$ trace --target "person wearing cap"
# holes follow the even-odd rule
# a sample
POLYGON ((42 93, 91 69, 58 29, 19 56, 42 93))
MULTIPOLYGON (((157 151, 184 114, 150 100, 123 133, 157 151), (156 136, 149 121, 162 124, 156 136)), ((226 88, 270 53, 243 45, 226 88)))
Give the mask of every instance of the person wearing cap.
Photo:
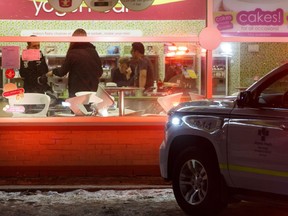
MULTIPOLYGON (((57 75, 56 76, 62 77, 69 73, 68 78, 68 87, 69 97, 75 97, 75 92, 88 91, 97 91, 100 78, 103 73, 102 63, 96 48, 92 43, 88 42, 71 42, 64 61, 60 68, 56 68, 46 74, 49 76, 57 75)), ((75 30, 72 36, 78 36, 83 37, 87 36, 86 30, 80 28, 75 30)))

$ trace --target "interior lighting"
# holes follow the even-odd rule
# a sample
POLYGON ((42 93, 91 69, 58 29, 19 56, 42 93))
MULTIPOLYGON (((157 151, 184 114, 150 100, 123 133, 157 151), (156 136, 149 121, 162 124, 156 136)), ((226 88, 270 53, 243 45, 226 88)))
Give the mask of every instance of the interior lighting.
POLYGON ((168 45, 165 44, 166 48, 166 52, 165 53, 167 57, 172 57, 177 55, 178 56, 184 55, 189 52, 189 50, 187 46, 178 46, 172 43, 168 44, 170 45, 166 44, 168 45))
POLYGON ((188 49, 188 47, 184 46, 179 46, 177 49, 180 51, 187 51, 188 49))
POLYGON ((220 46, 221 50, 221 54, 226 55, 231 55, 232 53, 232 48, 230 43, 222 43, 220 46))
POLYGON ((183 55, 187 52, 183 51, 180 50, 176 52, 176 55, 183 55))
POLYGON ((165 55, 167 55, 167 57, 172 57, 176 55, 176 53, 174 52, 169 52, 165 55))
POLYGON ((168 46, 168 50, 171 51, 176 51, 177 49, 177 47, 173 45, 174 46, 168 46))

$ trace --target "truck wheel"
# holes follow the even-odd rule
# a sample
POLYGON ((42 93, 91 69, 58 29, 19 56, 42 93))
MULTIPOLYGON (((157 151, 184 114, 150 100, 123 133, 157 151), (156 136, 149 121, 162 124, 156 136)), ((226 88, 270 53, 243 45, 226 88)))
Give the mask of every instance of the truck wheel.
POLYGON ((173 181, 172 185, 174 194, 177 202, 181 209, 188 214, 199 215, 214 215, 217 213, 225 206, 221 200, 221 178, 217 162, 215 161, 211 161, 211 157, 203 152, 198 153, 192 150, 188 150, 179 155, 179 156, 176 160, 173 173, 173 181))

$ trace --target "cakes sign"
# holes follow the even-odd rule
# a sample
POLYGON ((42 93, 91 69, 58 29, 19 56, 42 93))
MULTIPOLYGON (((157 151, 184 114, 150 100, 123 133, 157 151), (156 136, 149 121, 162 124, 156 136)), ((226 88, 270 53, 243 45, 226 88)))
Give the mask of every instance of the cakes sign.
POLYGON ((214 26, 220 31, 222 35, 228 36, 232 36, 271 37, 287 37, 287 24, 288 18, 287 14, 288 10, 288 0, 279 0, 275 1, 267 0, 228 0, 216 1, 214 0, 214 26))

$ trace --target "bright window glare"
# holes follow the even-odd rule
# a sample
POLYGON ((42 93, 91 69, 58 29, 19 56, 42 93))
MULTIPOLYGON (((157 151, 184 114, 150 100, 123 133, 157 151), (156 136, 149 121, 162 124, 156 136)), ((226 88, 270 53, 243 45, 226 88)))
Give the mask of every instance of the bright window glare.
POLYGON ((176 117, 174 117, 171 122, 172 122, 173 125, 179 125, 180 123, 180 119, 176 117))
POLYGON ((66 107, 70 107, 72 105, 68 102, 62 102, 62 106, 66 107))
POLYGON ((106 117, 110 115, 109 114, 107 108, 103 108, 103 109, 98 110, 99 115, 102 116, 106 117))

